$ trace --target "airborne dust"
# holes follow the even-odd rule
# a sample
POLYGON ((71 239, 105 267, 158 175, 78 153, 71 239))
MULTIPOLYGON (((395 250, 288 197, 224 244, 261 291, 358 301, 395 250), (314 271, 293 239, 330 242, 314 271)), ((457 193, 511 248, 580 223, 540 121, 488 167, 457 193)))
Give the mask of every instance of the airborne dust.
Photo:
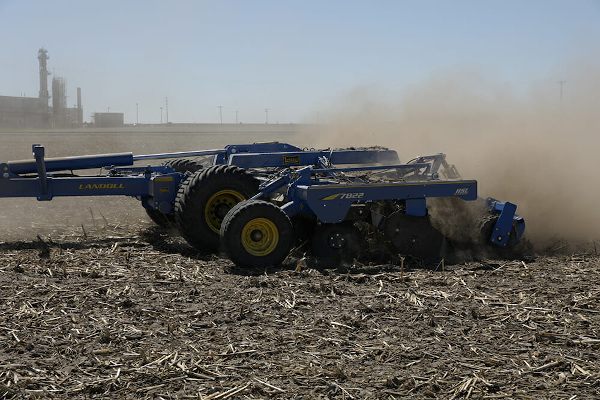
POLYGON ((418 155, 446 152, 449 163, 455 164, 463 177, 478 179, 480 197, 492 197, 517 204, 519 214, 526 219, 526 236, 538 249, 551 248, 563 243, 591 245, 600 238, 600 208, 596 205, 600 199, 600 186, 597 181, 600 170, 600 74, 598 64, 581 63, 557 72, 556 76, 527 87, 494 84, 476 71, 451 71, 432 76, 429 81, 399 94, 400 101, 376 88, 362 87, 355 90, 342 100, 331 112, 331 119, 319 136, 316 147, 336 147, 380 145, 397 150, 403 163, 418 155), (564 80, 562 98, 560 94, 560 80, 564 80))

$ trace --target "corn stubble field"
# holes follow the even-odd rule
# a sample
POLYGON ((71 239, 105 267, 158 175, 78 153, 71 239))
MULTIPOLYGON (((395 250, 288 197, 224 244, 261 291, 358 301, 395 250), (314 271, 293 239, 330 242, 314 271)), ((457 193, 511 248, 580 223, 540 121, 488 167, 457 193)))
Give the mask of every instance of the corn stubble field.
POLYGON ((2 200, 5 211, 0 250, 0 398, 297 399, 390 399, 413 398, 464 399, 581 399, 600 398, 600 288, 599 257, 594 247, 574 253, 560 243, 517 259, 478 258, 467 262, 426 267, 393 254, 378 263, 363 259, 337 267, 317 263, 296 252, 280 267, 263 270, 240 270, 221 255, 196 254, 176 233, 151 226, 135 199, 62 199, 48 203, 2 200))

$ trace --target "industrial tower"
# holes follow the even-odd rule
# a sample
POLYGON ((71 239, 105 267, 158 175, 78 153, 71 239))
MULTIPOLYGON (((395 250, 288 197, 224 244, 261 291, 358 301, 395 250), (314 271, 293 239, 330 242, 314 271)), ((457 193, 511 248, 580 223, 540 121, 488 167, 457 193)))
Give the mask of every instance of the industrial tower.
POLYGON ((46 106, 48 103, 48 99, 50 98, 48 90, 47 80, 47 76, 51 74, 47 71, 47 61, 49 58, 47 54, 47 50, 41 48, 38 52, 40 82, 39 99, 46 99, 46 106))

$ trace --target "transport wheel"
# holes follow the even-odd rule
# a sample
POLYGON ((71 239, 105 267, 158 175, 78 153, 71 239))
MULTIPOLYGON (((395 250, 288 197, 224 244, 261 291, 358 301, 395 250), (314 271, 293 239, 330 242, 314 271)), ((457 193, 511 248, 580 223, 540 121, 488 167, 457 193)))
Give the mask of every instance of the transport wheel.
POLYGON ((316 227, 312 240, 312 246, 313 254, 318 257, 330 260, 334 262, 339 262, 343 260, 347 261, 351 261, 360 255, 361 247, 361 235, 359 230, 351 222, 334 223, 324 223, 316 227))
MULTIPOLYGON (((193 173, 203 168, 206 162, 205 160, 198 158, 194 159, 186 158, 179 158, 166 161, 162 165, 172 168, 177 172, 184 173, 193 173)), ((164 214, 155 209, 145 209, 146 212, 150 219, 159 226, 165 228, 172 226, 175 222, 174 218, 174 214, 164 214)))
POLYGON ((177 228, 186 241, 192 246, 201 251, 218 251, 220 244, 219 236, 221 224, 226 215, 236 204, 253 196, 258 192, 259 181, 253 175, 241 168, 235 166, 219 165, 201 169, 183 182, 179 189, 175 202, 175 220, 177 228))
POLYGON ((423 217, 407 215, 401 212, 395 212, 387 218, 384 227, 384 232, 386 236, 391 242, 402 254, 409 255, 427 262, 440 262, 446 255, 447 240, 440 232, 431 225, 428 215, 423 217))
POLYGON ((294 232, 292 224, 285 212, 275 205, 266 201, 258 200, 251 200, 239 203, 227 214, 221 226, 220 235, 221 243, 223 248, 233 262, 240 267, 251 268, 272 266, 281 264, 289 253, 294 241, 294 232))

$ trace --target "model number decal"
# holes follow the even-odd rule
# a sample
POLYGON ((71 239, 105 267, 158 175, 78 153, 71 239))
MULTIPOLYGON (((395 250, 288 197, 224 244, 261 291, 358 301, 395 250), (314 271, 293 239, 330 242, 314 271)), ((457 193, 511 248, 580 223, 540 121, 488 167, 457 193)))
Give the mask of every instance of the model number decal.
POLYGON ((364 198, 365 194, 364 192, 356 192, 352 193, 340 193, 328 196, 321 199, 322 200, 346 199, 360 199, 364 198))
POLYGON ((457 189, 454 195, 456 196, 460 196, 467 195, 469 192, 469 188, 461 188, 457 189))
POLYGON ((345 199, 360 199, 364 198, 365 193, 357 192, 353 193, 344 193, 340 195, 340 198, 345 199))

